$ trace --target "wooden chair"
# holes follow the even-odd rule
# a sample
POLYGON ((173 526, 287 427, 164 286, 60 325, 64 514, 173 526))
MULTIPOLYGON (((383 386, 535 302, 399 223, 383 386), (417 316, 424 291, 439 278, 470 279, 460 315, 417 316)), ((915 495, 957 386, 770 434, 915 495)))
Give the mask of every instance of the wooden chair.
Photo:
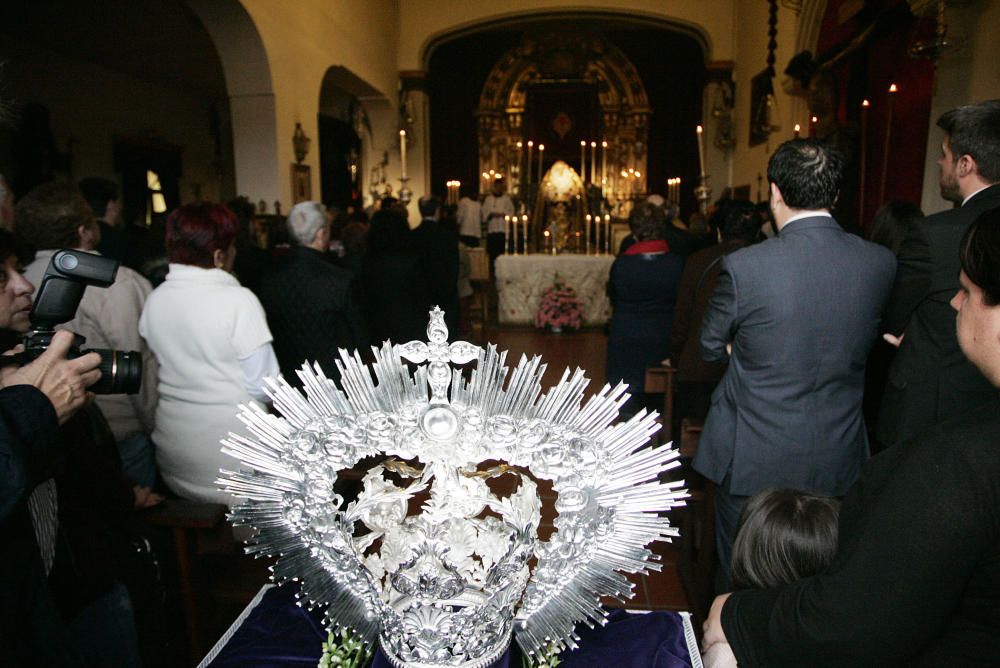
POLYGON ((489 257, 485 248, 481 247, 467 248, 470 264, 470 280, 473 289, 472 304, 469 311, 470 326, 475 333, 477 325, 479 341, 485 342, 487 338, 487 328, 490 310, 489 297, 492 286, 492 279, 490 273, 489 257))
POLYGON ((676 369, 664 366, 648 367, 645 372, 644 389, 645 393, 663 394, 664 398, 660 418, 662 426, 660 434, 660 442, 664 443, 672 441, 673 431, 673 410, 676 369))
MULTIPOLYGON (((678 475, 685 480, 690 494, 686 507, 679 514, 678 519, 681 535, 679 546, 681 553, 678 565, 678 573, 692 612, 696 619, 704 621, 709 611, 714 589, 715 548, 714 531, 714 484, 699 474, 691 467, 703 425, 699 420, 684 418, 680 420, 679 438, 674 445, 679 448, 682 467, 678 475)), ((661 443, 672 442, 674 432, 674 409, 676 368, 657 366, 647 368, 645 375, 645 392, 650 393, 663 393, 664 399, 661 414, 661 443)))

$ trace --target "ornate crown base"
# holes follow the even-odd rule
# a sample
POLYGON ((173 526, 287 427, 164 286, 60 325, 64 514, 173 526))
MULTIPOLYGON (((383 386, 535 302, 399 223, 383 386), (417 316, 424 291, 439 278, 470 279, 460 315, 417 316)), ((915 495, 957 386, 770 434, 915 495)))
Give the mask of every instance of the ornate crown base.
MULTIPOLYGON (((508 633, 502 642, 498 643, 496 648, 481 657, 457 664, 449 665, 449 668, 486 668, 496 662, 510 646, 512 633, 508 633)), ((442 663, 405 662, 394 654, 384 636, 380 636, 379 643, 382 650, 389 662, 396 668, 442 668, 442 663)))

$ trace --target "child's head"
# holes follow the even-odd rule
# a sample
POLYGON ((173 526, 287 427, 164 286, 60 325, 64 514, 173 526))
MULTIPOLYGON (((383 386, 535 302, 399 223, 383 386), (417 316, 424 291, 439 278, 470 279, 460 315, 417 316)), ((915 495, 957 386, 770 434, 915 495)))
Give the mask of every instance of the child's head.
POLYGON ((837 545, 839 502, 832 498, 817 496, 791 489, 769 489, 756 494, 749 499, 741 515, 732 553, 732 578, 735 589, 755 588, 764 589, 778 587, 821 572, 832 560, 837 545))

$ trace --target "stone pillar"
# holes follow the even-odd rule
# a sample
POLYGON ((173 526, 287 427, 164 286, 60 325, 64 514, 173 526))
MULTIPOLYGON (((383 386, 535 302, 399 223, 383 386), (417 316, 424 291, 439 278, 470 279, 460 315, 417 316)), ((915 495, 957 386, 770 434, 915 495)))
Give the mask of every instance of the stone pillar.
POLYGON ((436 185, 439 196, 444 196, 444 184, 431 184, 430 153, 430 121, 429 102, 426 92, 426 72, 421 70, 400 71, 400 129, 405 129, 408 135, 406 172, 409 179, 407 185, 413 195, 408 207, 411 225, 419 223, 420 218, 417 203, 420 197, 434 193, 436 185))

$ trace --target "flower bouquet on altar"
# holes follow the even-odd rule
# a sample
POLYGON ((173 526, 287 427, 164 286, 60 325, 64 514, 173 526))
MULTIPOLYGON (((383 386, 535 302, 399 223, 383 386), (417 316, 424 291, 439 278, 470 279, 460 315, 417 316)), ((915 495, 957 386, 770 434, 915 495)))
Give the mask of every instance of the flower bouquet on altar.
POLYGON ((548 327, 555 332, 560 332, 565 327, 576 329, 581 329, 583 317, 583 304, 572 288, 566 285, 556 276, 553 285, 544 291, 535 313, 535 326, 541 328, 548 327))

